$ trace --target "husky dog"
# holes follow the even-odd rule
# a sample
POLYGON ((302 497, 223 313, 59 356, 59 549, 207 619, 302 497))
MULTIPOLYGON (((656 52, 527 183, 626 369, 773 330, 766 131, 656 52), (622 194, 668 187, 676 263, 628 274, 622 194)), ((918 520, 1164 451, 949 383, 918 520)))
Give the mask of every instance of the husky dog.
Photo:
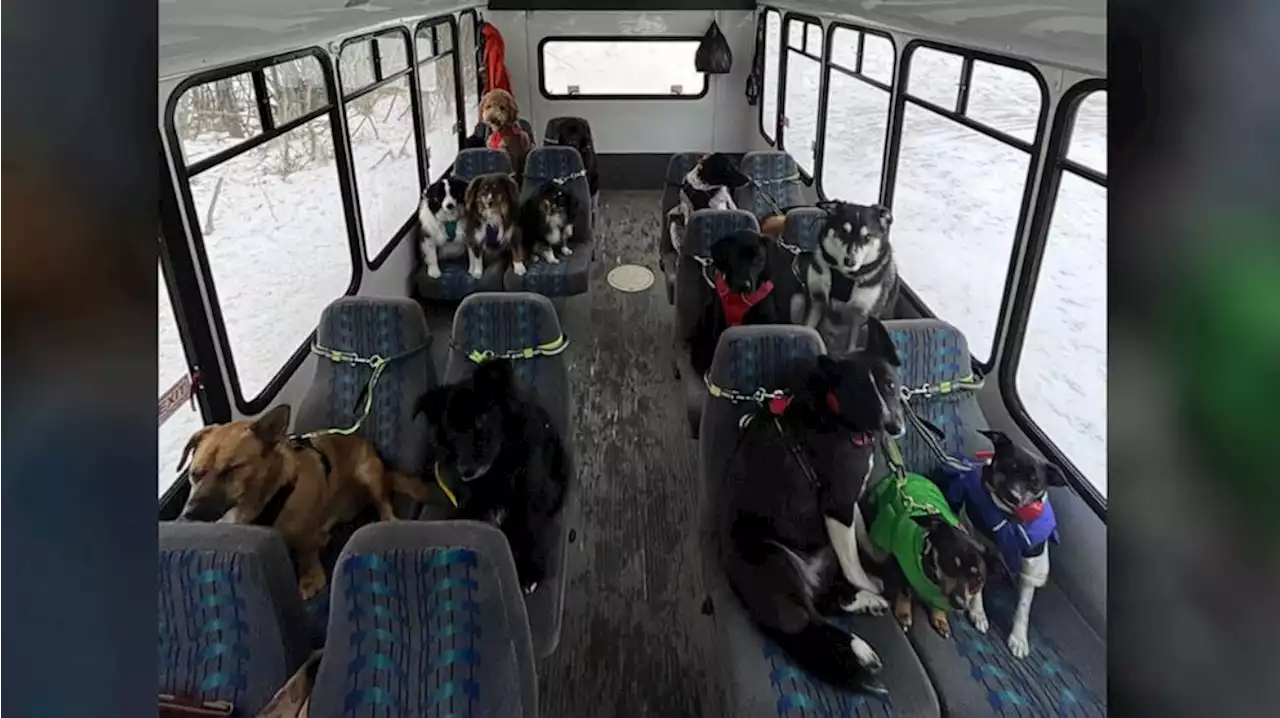
POLYGON ((733 191, 747 185, 750 181, 726 154, 718 153, 703 155, 690 172, 686 174, 680 186, 679 203, 668 212, 668 230, 672 248, 679 254, 683 239, 684 228, 693 212, 700 209, 737 209, 732 196, 733 191))
POLYGON ((464 197, 464 225, 466 229, 464 240, 468 249, 469 263, 469 274, 476 279, 481 278, 485 266, 505 256, 512 246, 513 236, 515 232, 519 190, 514 180, 507 173, 492 173, 477 176, 470 182, 464 197))
MULTIPOLYGON (((1048 497, 1048 488, 1066 486, 1065 478, 1058 467, 1037 457, 1015 444, 1000 431, 981 431, 993 442, 994 453, 990 463, 976 465, 967 473, 953 475, 946 487, 946 497, 952 505, 962 507, 980 537, 995 548, 1008 575, 1017 579, 1018 599, 1007 644, 1014 657, 1023 658, 1029 654, 1028 629, 1029 615, 1035 591, 1047 582, 1049 571, 1048 543, 1058 541, 1056 519, 1048 497)), ((978 632, 985 632, 989 625, 980 592, 968 607, 969 616, 978 632)))
POLYGON ((883 615, 889 607, 878 582, 865 572, 859 559, 858 502, 872 474, 876 434, 902 435, 904 427, 896 350, 883 325, 871 319, 866 349, 843 357, 818 356, 816 366, 806 366, 791 385, 788 400, 771 402, 747 420, 726 474, 723 506, 718 506, 717 533, 728 581, 759 627, 808 672, 838 686, 876 692, 885 691, 877 677, 883 664, 874 649, 862 638, 833 623, 827 616, 842 611, 883 615))
POLYGON ((568 244, 574 233, 574 220, 576 205, 573 195, 562 186, 552 182, 546 182, 540 186, 536 192, 521 204, 519 218, 520 236, 512 248, 513 260, 513 270, 516 275, 524 275, 526 271, 524 259, 530 256, 539 256, 547 262, 554 264, 560 261, 557 252, 564 257, 573 254, 568 244))
POLYGON ((418 211, 422 255, 429 277, 438 278, 442 275, 438 261, 460 258, 465 252, 464 232, 459 230, 459 221, 462 217, 464 200, 467 188, 467 182, 456 177, 446 175, 431 185, 422 193, 418 211))
POLYGON ((879 204, 867 206, 833 201, 818 204, 828 215, 813 259, 809 262, 805 278, 806 294, 793 297, 791 310, 792 320, 820 331, 828 347, 840 345, 833 340, 845 329, 850 332, 846 345, 851 352, 856 345, 861 327, 869 318, 879 318, 897 301, 898 275, 887 234, 892 221, 891 210, 879 204), (825 318, 827 332, 819 327, 825 318))

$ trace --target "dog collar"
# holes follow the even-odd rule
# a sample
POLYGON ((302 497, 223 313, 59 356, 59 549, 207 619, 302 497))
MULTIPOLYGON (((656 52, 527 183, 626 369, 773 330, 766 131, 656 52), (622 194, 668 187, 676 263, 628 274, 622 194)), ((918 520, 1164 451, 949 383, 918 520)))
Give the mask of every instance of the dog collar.
POLYGON ((447 238, 451 241, 457 238, 458 220, 453 220, 444 222, 444 228, 447 238))
POLYGON ((441 471, 439 462, 434 463, 434 474, 436 482, 456 509, 459 505, 457 499, 454 493, 446 484, 441 471))
POLYGON ((286 484, 278 489, 267 502, 260 513, 251 521, 251 525, 270 527, 277 521, 284 507, 294 490, 294 484, 286 484))
POLYGON ((751 294, 739 294, 731 292, 725 280, 723 273, 717 272, 715 276, 715 288, 725 314, 727 327, 741 326, 750 308, 758 303, 772 292, 774 285, 771 280, 767 280, 751 294))

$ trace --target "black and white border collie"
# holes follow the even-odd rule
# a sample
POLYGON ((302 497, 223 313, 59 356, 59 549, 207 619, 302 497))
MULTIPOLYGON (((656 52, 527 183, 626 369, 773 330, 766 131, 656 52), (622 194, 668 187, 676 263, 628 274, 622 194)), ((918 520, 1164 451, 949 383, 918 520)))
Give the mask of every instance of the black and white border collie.
POLYGON ((684 228, 693 212, 702 209, 737 209, 732 192, 749 184, 749 178, 742 173, 730 157, 722 153, 712 153, 703 156, 690 172, 686 174, 680 186, 679 203, 668 212, 668 230, 672 247, 678 255, 683 240, 684 228))
POLYGON ((433 183, 422 193, 418 210, 421 252, 429 277, 436 278, 442 276, 438 261, 461 258, 466 252, 463 232, 459 229, 468 182, 456 177, 446 176, 433 183))
POLYGON ((524 275, 527 270, 523 260, 527 257, 537 256, 554 265, 560 261, 559 255, 567 257, 573 253, 568 244, 574 233, 573 221, 576 213, 576 203, 573 195, 562 186, 551 181, 540 186, 537 191, 522 203, 518 221, 520 232, 517 241, 518 251, 513 250, 513 270, 516 275, 524 275))

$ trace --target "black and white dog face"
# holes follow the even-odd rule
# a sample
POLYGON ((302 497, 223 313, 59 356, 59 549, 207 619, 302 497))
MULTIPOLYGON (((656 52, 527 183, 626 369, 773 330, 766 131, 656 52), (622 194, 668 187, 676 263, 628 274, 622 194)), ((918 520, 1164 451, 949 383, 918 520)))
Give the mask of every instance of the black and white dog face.
POLYGON ((1018 515, 1038 502, 1044 502, 1049 487, 1061 487, 1066 485, 1065 478, 1057 466, 1041 459, 1015 444, 1001 431, 980 431, 983 435, 993 441, 994 455, 991 462, 983 470, 982 483, 999 508, 1009 514, 1018 515))
POLYGON ((690 182, 696 189, 704 189, 714 187, 726 187, 730 189, 736 189, 746 186, 749 182, 749 178, 742 173, 730 157, 722 153, 712 153, 702 157, 688 176, 690 182))
POLYGON ((829 407, 834 412, 837 422, 854 433, 871 433, 882 431, 894 437, 900 437, 905 431, 904 411, 901 399, 900 360, 888 332, 879 320, 871 317, 868 321, 868 337, 865 349, 835 358, 827 355, 818 355, 818 365, 824 381, 826 393, 831 397, 829 407))
POLYGON ((833 262, 832 269, 847 274, 852 274, 862 267, 874 262, 883 253, 892 219, 891 210, 879 204, 867 206, 842 202, 825 202, 817 205, 829 214, 820 241, 822 248, 833 262))
POLYGON ((576 208, 576 203, 573 195, 561 186, 554 183, 548 183, 538 198, 538 209, 549 225, 559 228, 567 226, 573 219, 576 208))
POLYGON ((464 199, 468 183, 463 180, 453 176, 446 176, 433 183, 422 193, 419 211, 421 215, 424 211, 440 222, 456 221, 461 217, 464 199))

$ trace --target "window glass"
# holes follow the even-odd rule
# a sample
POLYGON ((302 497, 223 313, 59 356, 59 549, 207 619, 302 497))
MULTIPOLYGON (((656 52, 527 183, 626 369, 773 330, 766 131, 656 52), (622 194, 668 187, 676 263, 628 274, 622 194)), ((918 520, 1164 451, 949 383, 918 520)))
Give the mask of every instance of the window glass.
MULTIPOLYGON (((823 147, 824 159, 820 184, 826 197, 864 204, 876 203, 880 196, 880 183, 889 113, 890 93, 852 74, 855 65, 859 31, 837 26, 831 36, 831 56, 842 58, 848 65, 833 62, 827 89, 827 117, 823 147)), ((864 54, 864 70, 867 66, 866 49, 874 36, 865 35, 864 54)), ((893 56, 891 48, 888 53, 889 66, 884 75, 891 77, 893 56)))
POLYGON ((706 74, 697 72, 694 60, 699 40, 552 40, 542 45, 542 86, 545 93, 554 97, 603 95, 632 97, 641 96, 662 97, 703 95, 707 88, 706 74))
POLYGON ((345 107, 356 181, 357 197, 363 228, 367 258, 371 261, 394 240, 416 210, 421 192, 409 80, 407 74, 347 101, 345 107))
POLYGON ((258 112, 251 75, 244 73, 232 77, 191 87, 182 94, 175 106, 173 119, 183 157, 188 165, 231 148, 262 132, 262 126, 258 112))
POLYGON ((959 94, 959 89, 963 60, 959 55, 924 47, 918 47, 912 51, 909 60, 909 79, 906 90, 910 95, 934 104, 946 110, 954 110, 959 94))
MULTIPOLYGON (((1027 327, 1015 377, 1016 390, 1030 417, 1105 498, 1107 487, 1107 188, 1069 170, 1064 170, 1053 207, 1044 253, 1031 302, 1027 327)), ((1085 147, 1106 147, 1105 91, 1098 91, 1079 105, 1070 144, 1085 147), (1101 113, 1101 117, 1085 118, 1085 112, 1101 113)))
POLYGON ((381 69, 381 77, 384 79, 395 73, 408 68, 408 50, 404 35, 397 31, 375 36, 376 41, 381 69))
POLYGON ((352 93, 375 82, 375 74, 373 52, 373 43, 371 38, 357 42, 346 44, 341 50, 339 62, 340 83, 344 96, 352 93))
POLYGON ((322 68, 318 59, 313 56, 306 56, 276 64, 265 69, 264 77, 275 126, 280 126, 327 106, 329 102, 322 68))
POLYGON ((471 12, 464 12, 460 18, 460 43, 459 58, 464 94, 464 127, 478 119, 480 97, 477 58, 475 14, 471 12))
POLYGON ((1073 132, 1068 147, 1067 158, 1084 166, 1104 174, 1107 174, 1107 93, 1103 91, 1089 93, 1077 106, 1073 132))
MULTIPOLYGON (((811 175, 815 167, 815 158, 821 66, 819 62, 795 50, 788 50, 786 67, 782 148, 794 158, 803 171, 811 175)), ((792 20, 792 27, 802 24, 792 20)), ((815 54, 821 55, 820 47, 815 54)))
POLYGON ((779 51, 781 39, 781 16, 776 10, 770 10, 765 13, 766 26, 764 58, 764 67, 761 102, 761 131, 769 142, 776 144, 776 131, 778 112, 778 89, 780 56, 779 51))
POLYGON ((174 398, 184 394, 184 387, 190 387, 189 369, 163 272, 158 266, 159 309, 158 322, 159 383, 158 394, 160 405, 158 460, 158 497, 167 492, 178 479, 177 465, 184 447, 191 434, 203 425, 201 413, 190 401, 174 402, 174 398))
POLYGON ((975 59, 970 86, 966 116, 978 121, 987 126, 1029 143, 1035 139, 1042 104, 1040 87, 1033 76, 1024 70, 994 64, 975 59))
POLYGON ((862 75, 887 85, 892 85, 895 66, 895 56, 893 44, 890 39, 864 32, 864 43, 862 59, 862 75))
POLYGON ((428 152, 429 181, 433 182, 444 174, 456 157, 459 149, 457 101, 455 88, 454 69, 455 55, 447 54, 421 64, 418 70, 418 78, 425 135, 428 152))

